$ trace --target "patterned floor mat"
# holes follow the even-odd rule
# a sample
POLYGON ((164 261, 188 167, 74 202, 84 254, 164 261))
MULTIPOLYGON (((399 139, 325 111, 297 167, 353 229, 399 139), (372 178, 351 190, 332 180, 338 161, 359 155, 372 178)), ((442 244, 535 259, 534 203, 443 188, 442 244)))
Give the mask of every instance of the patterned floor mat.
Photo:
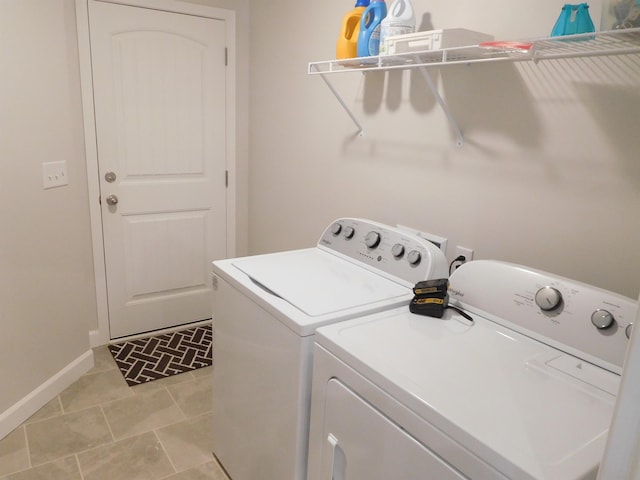
POLYGON ((212 365, 212 325, 208 325, 110 345, 108 347, 128 385, 132 386, 163 378, 212 365))

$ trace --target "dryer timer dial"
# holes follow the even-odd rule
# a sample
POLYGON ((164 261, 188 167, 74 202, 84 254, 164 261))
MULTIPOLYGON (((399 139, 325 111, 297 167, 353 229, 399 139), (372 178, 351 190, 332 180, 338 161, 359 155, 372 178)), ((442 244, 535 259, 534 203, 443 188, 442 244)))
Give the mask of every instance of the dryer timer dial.
POLYGON ((561 305, 562 301, 562 295, 560 291, 550 286, 546 286, 539 289, 535 295, 535 301, 539 308, 544 311, 551 311, 557 308, 561 305))
POLYGON ((606 329, 612 326, 615 320, 613 315, 609 311, 601 309, 598 309, 592 313, 591 317, 591 321, 594 326, 600 330, 606 329))

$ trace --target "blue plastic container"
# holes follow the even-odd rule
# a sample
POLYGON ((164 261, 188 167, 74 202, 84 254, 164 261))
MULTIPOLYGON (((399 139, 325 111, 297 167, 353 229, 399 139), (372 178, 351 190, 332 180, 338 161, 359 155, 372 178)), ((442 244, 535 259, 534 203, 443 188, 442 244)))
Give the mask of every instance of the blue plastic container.
POLYGON ((578 5, 565 4, 557 21, 552 30, 551 37, 594 32, 595 28, 589 13, 589 7, 587 3, 576 4, 578 5))
POLYGON ((362 14, 357 47, 357 56, 362 57, 378 55, 380 46, 380 25, 382 21, 386 16, 387 12, 387 7, 384 0, 373 0, 362 14))

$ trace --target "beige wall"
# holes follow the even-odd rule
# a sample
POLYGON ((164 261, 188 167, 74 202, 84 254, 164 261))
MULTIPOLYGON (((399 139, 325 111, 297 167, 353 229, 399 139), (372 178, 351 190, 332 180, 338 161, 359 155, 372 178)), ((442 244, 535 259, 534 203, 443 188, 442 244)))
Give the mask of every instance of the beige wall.
POLYGON ((82 127, 74 4, 73 0, 1 0, 0 5, 0 94, 2 98, 0 112, 0 264, 0 378, 3 386, 0 390, 0 414, 89 349, 87 325, 95 321, 96 311, 82 127), (69 186, 46 190, 42 186, 42 162, 67 160, 69 186))
MULTIPOLYGON (((524 264, 590 283, 636 298, 640 289, 640 167, 637 138, 640 121, 640 55, 513 64, 509 63, 446 67, 431 71, 465 134, 465 145, 459 149, 445 119, 419 73, 340 74, 329 77, 366 128, 365 138, 354 136, 356 129, 319 76, 306 76, 307 62, 332 59, 341 18, 354 2, 302 2, 298 0, 252 1, 251 6, 250 252, 254 253, 311 246, 328 223, 338 216, 362 216, 393 224, 400 223, 449 238, 449 259, 456 244, 474 248, 476 258, 492 258, 524 264)), ((412 0, 420 21, 427 12, 434 28, 464 27, 494 34, 497 39, 517 39, 548 36, 563 1, 509 0, 412 0)), ((594 23, 599 24, 600 2, 590 2, 594 23)))

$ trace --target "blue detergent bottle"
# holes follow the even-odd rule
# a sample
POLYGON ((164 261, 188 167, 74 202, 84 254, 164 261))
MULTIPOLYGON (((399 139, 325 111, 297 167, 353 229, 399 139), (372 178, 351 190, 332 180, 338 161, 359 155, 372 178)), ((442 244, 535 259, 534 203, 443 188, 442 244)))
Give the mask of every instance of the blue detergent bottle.
POLYGON ((372 0, 370 4, 362 14, 357 47, 357 56, 362 57, 378 55, 380 46, 380 29, 382 20, 386 17, 387 11, 385 0, 372 0))

